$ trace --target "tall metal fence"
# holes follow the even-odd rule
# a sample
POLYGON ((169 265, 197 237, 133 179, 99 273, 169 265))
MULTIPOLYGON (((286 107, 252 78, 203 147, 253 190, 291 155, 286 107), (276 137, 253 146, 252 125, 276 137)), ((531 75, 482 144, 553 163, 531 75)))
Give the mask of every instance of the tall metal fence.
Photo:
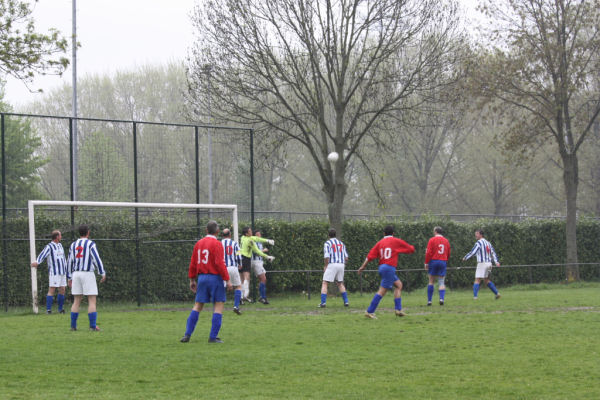
MULTIPOLYGON (((482 219, 499 219, 514 222, 519 222, 527 220, 565 220, 566 216, 549 215, 551 216, 539 215, 479 214, 386 214, 343 213, 343 219, 348 220, 374 220, 378 219, 395 220, 418 220, 425 217, 447 219, 457 222, 467 222, 482 219)), ((324 212, 304 212, 294 211, 254 210, 253 214, 255 218, 267 218, 292 222, 310 219, 328 219, 328 214, 324 212)), ((250 213, 241 212, 239 216, 243 219, 250 219, 250 213)), ((598 218, 587 217, 598 220, 598 218)))
MULTIPOLYGON (((8 113, 0 113, 1 151, 2 241, 3 267, 2 289, 5 304, 9 278, 6 267, 9 242, 11 238, 5 226, 10 211, 25 208, 28 200, 33 199, 185 203, 216 204, 220 203, 235 204, 254 222, 254 130, 247 128, 192 124, 169 123, 8 113)), ((72 225, 75 223, 72 211, 72 225)))
POLYGON ((251 211, 253 179, 253 129, 245 128, 190 124, 165 123, 7 113, 1 113, 3 207, 26 207, 27 196, 41 187, 43 196, 53 200, 121 201, 201 203, 237 203, 242 210, 251 211), (30 130, 41 139, 41 144, 33 152, 33 156, 44 161, 37 171, 39 178, 38 187, 26 192, 14 186, 28 173, 27 164, 32 153, 18 148, 28 146, 19 142, 24 130, 30 130))
MULTIPOLYGON (((2 262, 0 286, 0 298, 5 305, 9 304, 10 282, 16 278, 8 273, 8 260, 20 259, 26 234, 7 230, 7 221, 24 215, 26 200, 35 199, 144 202, 191 203, 217 203, 238 204, 240 221, 249 221, 253 226, 255 218, 268 218, 292 222, 310 219, 326 219, 328 214, 321 212, 255 210, 255 167, 255 144, 254 131, 247 128, 189 124, 179 124, 8 113, 0 113, 1 150, 2 244, 2 262)), ((481 218, 500 218, 514 222, 534 218, 564 218, 560 216, 454 214, 431 215, 427 217, 441 217, 456 221, 470 221, 481 218)), ((319 286, 320 278, 319 270, 285 271, 270 271, 275 286, 279 279, 288 279, 286 275, 307 274, 307 290, 319 286)), ((411 220, 423 217, 422 215, 383 215, 346 213, 343 218, 357 220, 382 219, 411 220)), ((219 218, 219 211, 208 211, 202 215, 196 211, 195 226, 200 226, 200 218, 219 218)), ((115 239, 109 234, 105 240, 115 243, 134 240, 126 237, 115 239)), ((421 276, 423 271, 405 271, 407 276, 421 276)), ((71 227, 75 226, 75 210, 71 210, 71 227)), ((513 281, 524 283, 529 280, 523 275, 513 281)), ((155 241, 135 244, 156 246, 155 241)), ((11 265, 10 271, 17 271, 22 266, 11 265)), ((527 267, 529 276, 538 267, 527 267)), ((194 216, 190 215, 187 220, 194 223, 194 216)), ((378 284, 374 278, 368 285, 378 284)), ((362 290, 363 282, 356 282, 362 290)))

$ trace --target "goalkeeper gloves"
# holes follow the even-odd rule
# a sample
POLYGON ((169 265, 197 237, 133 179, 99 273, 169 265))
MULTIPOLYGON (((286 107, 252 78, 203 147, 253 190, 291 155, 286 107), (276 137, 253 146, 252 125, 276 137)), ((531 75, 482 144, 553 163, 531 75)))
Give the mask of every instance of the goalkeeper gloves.
POLYGON ((268 256, 266 257, 269 262, 273 261, 275 258, 274 256, 268 256))
POLYGON ((273 245, 275 244, 274 240, 270 239, 268 239, 267 242, 269 245, 273 245))

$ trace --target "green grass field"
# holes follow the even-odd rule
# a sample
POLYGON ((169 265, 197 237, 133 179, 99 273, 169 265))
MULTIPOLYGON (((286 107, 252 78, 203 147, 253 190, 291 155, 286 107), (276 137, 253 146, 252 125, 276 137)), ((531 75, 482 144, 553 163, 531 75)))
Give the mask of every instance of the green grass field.
POLYGON ((0 399, 322 399, 599 399, 600 392, 600 283, 583 283, 568 285, 543 285, 500 288, 503 297, 497 302, 490 291, 482 291, 477 302, 469 290, 448 292, 445 306, 425 307, 425 289, 403 294, 403 306, 408 315, 403 318, 394 317, 392 296, 388 293, 377 311, 378 320, 369 320, 362 316, 373 294, 350 294, 351 307, 344 309, 341 298, 330 296, 326 310, 316 309, 319 299, 314 295, 310 301, 304 296, 272 297, 270 305, 255 304, 243 306, 243 315, 236 316, 228 305, 220 335, 225 344, 207 344, 211 312, 203 312, 191 341, 186 344, 179 343, 192 304, 149 305, 141 307, 103 304, 100 297, 98 323, 104 331, 95 333, 87 330, 87 316, 82 309, 77 333, 69 330, 70 314, 34 315, 25 309, 0 312, 0 399))

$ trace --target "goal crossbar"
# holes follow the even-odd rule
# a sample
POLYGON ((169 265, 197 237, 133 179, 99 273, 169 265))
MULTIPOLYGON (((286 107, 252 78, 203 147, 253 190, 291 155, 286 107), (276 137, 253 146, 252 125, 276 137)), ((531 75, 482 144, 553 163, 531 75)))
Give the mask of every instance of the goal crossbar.
MULTIPOLYGON (((182 209, 227 209, 232 211, 232 219, 233 237, 237 242, 238 238, 238 212, 237 205, 227 204, 200 204, 178 203, 150 203, 128 202, 107 202, 85 201, 64 201, 42 200, 28 200, 28 207, 29 233, 30 255, 30 264, 37 260, 35 241, 35 216, 34 212, 35 206, 39 206, 96 207, 131 208, 165 208, 182 209)), ((37 314, 38 310, 37 299, 38 295, 37 280, 37 268, 31 268, 33 312, 37 314)))

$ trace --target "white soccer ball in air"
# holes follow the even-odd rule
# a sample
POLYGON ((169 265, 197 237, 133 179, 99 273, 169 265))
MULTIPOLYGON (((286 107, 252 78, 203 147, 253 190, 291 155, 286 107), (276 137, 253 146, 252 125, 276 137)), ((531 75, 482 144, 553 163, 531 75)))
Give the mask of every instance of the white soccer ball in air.
POLYGON ((330 152, 327 158, 329 162, 336 162, 339 158, 339 154, 336 152, 330 152))

